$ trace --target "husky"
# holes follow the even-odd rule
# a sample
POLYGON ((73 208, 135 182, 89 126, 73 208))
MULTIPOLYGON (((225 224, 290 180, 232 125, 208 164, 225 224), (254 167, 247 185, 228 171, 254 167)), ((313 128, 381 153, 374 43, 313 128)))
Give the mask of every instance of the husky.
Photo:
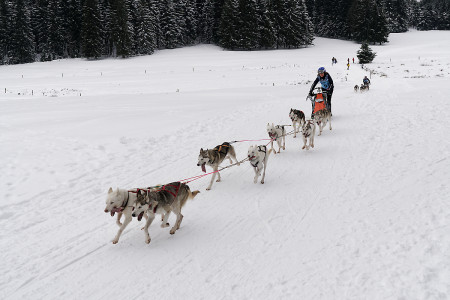
POLYGON ((267 148, 264 144, 259 146, 255 145, 254 146, 250 146, 248 150, 248 158, 251 165, 254 169, 255 173, 254 182, 256 184, 259 176, 261 175, 261 171, 263 171, 262 179, 261 180, 261 184, 264 184, 266 168, 267 167, 267 163, 269 156, 272 151, 272 149, 268 150, 267 152, 267 148))
POLYGON ((118 188, 114 191, 111 187, 108 191, 106 202, 106 206, 104 212, 106 213, 110 212, 111 216, 114 216, 117 211, 118 214, 116 224, 120 227, 115 237, 112 242, 113 244, 117 244, 121 235, 123 231, 128 225, 132 219, 132 211, 135 203, 137 199, 137 189, 127 190, 118 188), (123 214, 125 217, 124 222, 121 224, 120 220, 123 214))
POLYGON ((294 130, 294 138, 296 137, 296 133, 298 133, 303 123, 305 123, 305 117, 304 113, 300 110, 296 110, 291 108, 289 115, 292 121, 294 130))
POLYGON ((231 158, 235 160, 238 167, 240 164, 237 159, 234 147, 230 145, 227 141, 219 145, 212 149, 203 150, 203 148, 200 149, 200 153, 198 157, 198 161, 197 166, 201 166, 203 172, 207 172, 205 166, 207 165, 212 167, 214 172, 209 185, 206 190, 211 190, 216 174, 219 176, 217 182, 221 182, 221 177, 219 172, 217 172, 220 164, 228 157, 231 165, 233 162, 231 158))
POLYGON ((369 85, 367 84, 361 84, 360 89, 361 93, 362 92, 367 90, 368 92, 369 88, 369 85))
POLYGON ((354 91, 357 92, 359 91, 359 86, 357 85, 354 86, 354 91))
POLYGON ((277 152, 273 149, 273 144, 274 139, 277 143, 279 147, 279 149, 278 154, 281 150, 282 147, 284 151, 285 149, 285 138, 286 132, 284 126, 280 125, 273 126, 275 125, 267 123, 267 131, 269 135, 270 138, 272 139, 270 143, 271 143, 271 147, 275 155, 277 152), (283 146, 280 145, 283 144, 283 146))
POLYGON ((325 108, 321 110, 316 112, 316 113, 314 116, 314 121, 318 124, 319 128, 319 132, 318 136, 320 136, 322 132, 324 127, 325 127, 328 121, 329 125, 329 129, 332 130, 331 123, 331 113, 325 108))
POLYGON ((156 190, 151 190, 141 191, 138 195, 133 216, 137 216, 139 222, 147 211, 148 217, 144 228, 145 236, 145 241, 148 245, 151 240, 148 230, 149 227, 155 218, 156 213, 163 216, 161 227, 164 228, 169 226, 168 219, 171 212, 175 213, 177 217, 176 221, 173 227, 171 228, 170 233, 172 235, 179 229, 183 216, 181 212, 182 207, 184 206, 188 199, 193 199, 200 191, 195 191, 191 192, 189 186, 183 183, 177 182, 173 182, 162 186, 156 190))
POLYGON ((302 132, 304 144, 305 145, 301 148, 304 149, 309 150, 309 147, 315 148, 314 147, 314 139, 316 126, 314 120, 308 120, 303 124, 302 128, 302 132), (307 140, 309 137, 309 145, 308 147, 307 144, 307 140))

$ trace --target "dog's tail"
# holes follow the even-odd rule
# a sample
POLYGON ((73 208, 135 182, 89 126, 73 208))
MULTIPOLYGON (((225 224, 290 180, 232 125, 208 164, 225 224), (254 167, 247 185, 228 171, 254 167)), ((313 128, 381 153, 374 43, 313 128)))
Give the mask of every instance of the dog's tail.
POLYGON ((192 192, 191 191, 189 187, 189 186, 184 184, 184 188, 185 188, 188 195, 181 200, 181 207, 183 207, 187 201, 187 200, 192 199, 199 193, 201 192, 197 190, 192 192))

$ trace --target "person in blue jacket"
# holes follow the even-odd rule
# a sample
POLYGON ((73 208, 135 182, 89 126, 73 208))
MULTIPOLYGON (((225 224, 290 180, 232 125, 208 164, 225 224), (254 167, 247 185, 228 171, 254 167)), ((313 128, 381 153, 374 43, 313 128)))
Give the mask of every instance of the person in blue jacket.
POLYGON ((312 97, 314 95, 313 91, 317 84, 319 81, 322 87, 322 88, 326 93, 326 105, 327 109, 331 112, 331 98, 333 93, 334 87, 333 81, 329 73, 327 72, 326 71, 324 67, 320 67, 318 70, 318 74, 310 89, 309 93, 312 97))

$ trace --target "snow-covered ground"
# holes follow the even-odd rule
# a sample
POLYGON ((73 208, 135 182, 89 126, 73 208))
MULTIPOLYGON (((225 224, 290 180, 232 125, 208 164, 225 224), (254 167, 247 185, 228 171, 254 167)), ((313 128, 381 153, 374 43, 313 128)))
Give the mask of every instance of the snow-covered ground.
MULTIPOLYGON (((389 44, 371 47, 378 55, 365 71, 353 63, 347 72, 346 61, 355 57, 360 45, 351 42, 317 38, 314 45, 306 49, 250 52, 230 52, 208 45, 160 51, 152 56, 94 61, 76 59, 0 67, 0 229, 0 299, 419 299, 450 299, 450 100, 450 32, 412 32, 391 35, 389 44), (290 108, 302 109, 309 117, 311 107, 305 98, 318 67, 323 65, 328 69, 336 85, 333 97, 333 129, 316 138, 314 150, 301 150, 302 139, 287 137, 286 151, 269 159, 265 185, 253 184, 253 171, 248 163, 222 171, 222 181, 206 192, 209 176, 190 183, 192 190, 199 189, 201 193, 183 209, 184 219, 178 232, 172 236, 156 222, 150 227, 151 244, 144 244, 143 224, 133 220, 116 246, 110 243, 118 228, 113 218, 103 212, 108 187, 134 188, 169 182, 200 174, 201 170, 196 165, 199 148, 213 148, 224 141, 267 138, 266 123, 291 124, 288 115, 290 108), (368 93, 355 93, 353 89, 372 70, 372 86, 368 93), (338 65, 331 66, 332 56, 338 58, 338 65)), ((250 142, 235 143, 238 159, 244 159, 250 142)))

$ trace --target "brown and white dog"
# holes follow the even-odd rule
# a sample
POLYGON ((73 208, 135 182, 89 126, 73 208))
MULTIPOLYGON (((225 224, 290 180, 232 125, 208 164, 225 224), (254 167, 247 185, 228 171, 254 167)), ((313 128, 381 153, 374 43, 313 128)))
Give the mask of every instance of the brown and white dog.
POLYGON ((168 219, 171 212, 173 212, 177 217, 175 224, 170 230, 170 234, 174 234, 180 227, 183 216, 181 212, 182 207, 184 206, 188 199, 193 199, 200 191, 195 191, 191 192, 189 186, 183 183, 177 182, 172 182, 156 189, 141 191, 138 195, 134 211, 133 212, 133 216, 137 216, 139 221, 144 217, 147 212, 148 218, 144 227, 145 237, 145 242, 148 244, 151 240, 148 230, 149 227, 155 218, 155 214, 161 214, 163 217, 161 227, 169 227, 168 219))
POLYGON ((314 139, 316 126, 314 120, 308 120, 303 124, 302 128, 302 132, 304 144, 305 145, 301 148, 304 149, 309 150, 309 147, 315 148, 314 147, 314 139), (308 138, 309 140, 309 146, 307 144, 308 138))
POLYGON ((300 129, 300 128, 305 122, 305 117, 304 113, 300 110, 293 109, 291 108, 289 115, 292 121, 294 130, 294 138, 296 137, 296 133, 298 133, 300 129))
POLYGON ((319 127, 319 132, 318 136, 320 136, 323 130, 327 123, 329 123, 329 129, 332 130, 331 123, 331 113, 325 108, 321 110, 316 112, 314 116, 314 120, 317 124, 319 127))
POLYGON ((213 184, 216 175, 217 173, 218 177, 217 183, 221 181, 220 173, 215 171, 219 170, 218 169, 220 164, 228 157, 231 165, 233 163, 232 158, 235 160, 237 165, 241 164, 237 160, 235 150, 233 146, 226 142, 225 142, 219 145, 212 149, 203 150, 203 148, 200 149, 200 153, 198 157, 198 161, 197 166, 201 166, 203 172, 207 172, 205 166, 207 165, 212 167, 214 172, 209 185, 206 190, 210 190, 213 184))

